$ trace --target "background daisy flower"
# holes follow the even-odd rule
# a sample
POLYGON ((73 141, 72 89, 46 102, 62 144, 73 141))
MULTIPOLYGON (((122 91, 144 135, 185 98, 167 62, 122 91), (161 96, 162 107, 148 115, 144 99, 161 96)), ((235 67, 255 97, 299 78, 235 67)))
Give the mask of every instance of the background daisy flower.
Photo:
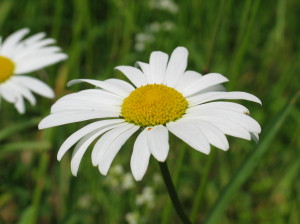
POLYGON ((105 176, 114 158, 124 143, 137 131, 141 130, 134 144, 131 160, 131 169, 136 180, 141 180, 145 173, 148 166, 150 155, 154 156, 158 161, 162 162, 166 160, 169 150, 169 131, 195 149, 209 155, 211 144, 223 150, 228 150, 229 145, 225 134, 249 140, 252 136, 258 139, 258 135, 261 131, 260 125, 250 116, 247 108, 237 103, 220 101, 214 101, 225 99, 242 99, 262 103, 257 97, 245 92, 227 92, 220 84, 229 81, 223 75, 216 73, 211 73, 203 76, 195 71, 186 71, 188 55, 187 49, 183 47, 178 47, 173 52, 170 58, 167 54, 159 51, 152 52, 149 63, 136 62, 141 69, 129 66, 119 66, 115 68, 120 71, 130 80, 132 84, 118 79, 109 79, 105 81, 86 79, 71 80, 68 85, 82 82, 87 82, 99 88, 90 89, 67 95, 58 100, 51 108, 51 114, 42 120, 39 125, 40 129, 76 122, 93 119, 102 119, 86 126, 72 134, 62 145, 58 153, 58 160, 76 143, 71 162, 71 168, 73 175, 77 175, 78 168, 83 155, 90 144, 100 136, 93 148, 92 155, 92 162, 94 166, 98 166, 100 172, 105 176))
POLYGON ((61 52, 60 48, 56 46, 49 46, 56 42, 51 38, 45 38, 46 34, 44 33, 39 33, 24 39, 25 35, 29 33, 29 28, 24 28, 10 35, 3 42, 0 36, 0 100, 2 98, 8 102, 14 104, 19 113, 24 113, 25 111, 24 98, 29 101, 33 105, 35 105, 36 101, 32 93, 33 92, 47 98, 54 98, 54 91, 47 85, 41 81, 35 78, 27 76, 24 76, 24 74, 32 72, 66 59, 67 55, 61 52))

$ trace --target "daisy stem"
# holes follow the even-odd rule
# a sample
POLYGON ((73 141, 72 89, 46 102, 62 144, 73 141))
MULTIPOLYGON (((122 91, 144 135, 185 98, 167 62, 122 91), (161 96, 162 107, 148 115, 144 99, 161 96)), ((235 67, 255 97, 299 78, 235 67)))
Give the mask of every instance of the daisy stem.
POLYGON ((160 169, 166 186, 170 197, 174 207, 179 217, 184 224, 191 224, 191 222, 184 212, 182 208, 182 206, 180 202, 177 194, 173 183, 171 178, 169 170, 166 162, 158 162, 159 164, 160 169))

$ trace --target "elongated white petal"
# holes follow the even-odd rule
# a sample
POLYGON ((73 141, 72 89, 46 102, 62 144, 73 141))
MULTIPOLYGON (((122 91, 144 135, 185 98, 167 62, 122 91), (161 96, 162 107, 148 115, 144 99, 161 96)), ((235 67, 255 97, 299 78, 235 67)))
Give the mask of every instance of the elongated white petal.
POLYGON ((194 83, 189 86, 186 87, 182 92, 182 94, 186 97, 187 97, 203 90, 212 86, 225 82, 229 81, 227 78, 220 74, 216 73, 212 73, 205 75, 200 78, 194 82, 194 83))
MULTIPOLYGON (((106 82, 119 87, 121 89, 127 93, 128 96, 135 88, 132 85, 125 81, 118 79, 110 78, 112 79, 108 79, 104 81, 106 82)), ((125 97, 127 97, 126 95, 125 97)))
POLYGON ((57 101, 57 102, 61 101, 76 100, 87 101, 96 103, 100 101, 102 104, 109 105, 113 105, 118 106, 122 105, 123 101, 122 97, 119 96, 101 89, 86 89, 88 90, 83 90, 78 92, 69 94, 64 96, 57 101))
POLYGON ((221 130, 224 134, 240 138, 248 140, 251 140, 251 137, 249 131, 243 127, 238 124, 227 119, 220 118, 211 116, 203 116, 199 117, 189 118, 187 119, 192 119, 196 121, 199 120, 203 120, 211 123, 221 130))
POLYGON ((35 105, 36 101, 34 96, 33 95, 29 90, 28 88, 18 83, 16 83, 12 80, 11 79, 11 84, 15 85, 14 86, 14 91, 16 91, 20 93, 23 97, 29 101, 31 105, 35 105))
POLYGON ((148 130, 144 129, 138 136, 134 144, 133 152, 131 158, 130 164, 133 175, 135 179, 135 180, 140 181, 143 177, 147 169, 149 163, 150 155, 151 155, 147 140, 147 134, 148 130))
MULTIPOLYGON (((14 60, 17 64, 19 63, 23 63, 21 62, 31 60, 33 59, 40 56, 45 56, 44 54, 44 50, 45 50, 52 47, 47 46, 55 43, 55 40, 50 38, 48 38, 29 44, 26 43, 26 40, 22 42, 19 46, 19 50, 17 54, 14 55, 14 60)), ((53 55, 55 54, 51 54, 49 55, 53 55)))
POLYGON ((38 33, 29 37, 24 40, 24 44, 29 46, 39 41, 45 37, 46 35, 46 33, 42 32, 40 33, 38 33))
POLYGON ((124 132, 134 126, 133 124, 126 123, 122 123, 116 128, 106 133, 98 140, 94 146, 92 153, 92 164, 96 167, 99 163, 102 157, 113 141, 124 132))
POLYGON ((226 151, 229 149, 229 144, 227 139, 223 132, 218 128, 209 122, 203 121, 204 120, 200 120, 194 121, 196 120, 191 120, 192 123, 196 125, 198 129, 200 129, 207 139, 209 143, 215 146, 216 147, 226 151))
POLYGON ((11 78, 11 79, 26 87, 35 93, 45 97, 48 98, 54 98, 54 93, 53 91, 48 85, 41 81, 37 79, 32 77, 22 76, 15 76, 11 78))
POLYGON ((101 88, 107 91, 115 94, 124 98, 129 95, 130 92, 129 92, 125 90, 121 87, 117 85, 113 84, 103 81, 88 79, 76 79, 78 80, 73 80, 69 81, 67 85, 68 87, 74 84, 76 84, 82 82, 86 82, 101 88))
POLYGON ((18 98, 14 105, 15 105, 15 106, 17 110, 20 114, 24 114, 25 112, 25 106, 23 97, 19 94, 18 93, 18 98))
POLYGON ((186 110, 186 114, 191 113, 197 113, 202 110, 215 109, 227 110, 234 111, 247 114, 250 114, 249 110, 247 108, 240 104, 231 102, 211 102, 203 104, 202 104, 192 107, 191 107, 186 110))
POLYGON ((137 87, 139 87, 147 84, 147 82, 146 78, 140 70, 136 68, 129 66, 118 66, 114 68, 119 71, 121 72, 137 87))
POLYGON ((188 52, 186 48, 182 47, 177 47, 172 53, 167 67, 166 74, 164 82, 167 86, 173 87, 175 86, 177 82, 184 73, 187 66, 187 64, 188 52))
POLYGON ((110 167, 113 160, 120 149, 124 144, 139 128, 139 126, 134 126, 124 132, 115 139, 107 149, 104 155, 102 156, 98 166, 99 170, 102 173, 100 174, 106 175, 110 167))
POLYGON ((202 77, 203 76, 199 73, 194 71, 185 71, 183 75, 182 75, 178 81, 175 86, 175 89, 180 92, 181 92, 189 86, 190 86, 202 77))
POLYGON ((152 77, 151 76, 150 65, 146 63, 137 61, 135 66, 137 67, 137 66, 141 68, 142 71, 146 78, 148 84, 149 83, 153 83, 152 77))
POLYGON ((244 92, 206 92, 208 93, 204 93, 190 97, 187 98, 188 102, 189 102, 189 106, 192 106, 215 100, 227 99, 238 100, 246 100, 255 102, 261 104, 261 101, 255 96, 251 94, 244 92))
POLYGON ((6 82, 0 85, 1 90, 1 94, 4 99, 5 100, 10 103, 14 103, 17 102, 18 98, 17 93, 13 90, 15 89, 11 86, 11 82, 7 81, 6 82))
POLYGON ((205 154, 209 154, 210 150, 209 142, 201 130, 197 128, 198 127, 189 121, 178 121, 176 122, 171 122, 166 124, 167 127, 169 131, 195 149, 205 154))
POLYGON ((168 137, 168 132, 167 128, 162 125, 157 125, 159 126, 150 127, 145 129, 148 131, 147 137, 148 141, 148 146, 152 155, 158 160, 158 161, 163 162, 166 160, 169 150, 169 144, 168 140, 169 136, 168 137))
POLYGON ((7 37, 3 43, 1 48, 0 50, 0 54, 3 55, 11 56, 14 54, 13 49, 16 48, 19 42, 29 31, 29 29, 28 28, 24 28, 20 30, 19 30, 7 37))
POLYGON ((109 130, 119 124, 124 122, 124 120, 120 119, 113 119, 109 120, 103 120, 92 123, 82 128, 75 132, 67 138, 61 146, 58 152, 57 157, 58 160, 62 160, 61 159, 66 152, 78 141, 83 137, 88 134, 96 130, 100 133, 100 132, 104 133, 105 131, 109 130))
POLYGON ((158 51, 156 51, 151 53, 149 65, 150 65, 151 78, 152 82, 150 83, 153 83, 160 84, 164 82, 168 60, 168 55, 165 53, 158 51))
POLYGON ((81 159, 82 159, 83 155, 87 149, 90 144, 98 137, 105 132, 113 128, 118 126, 116 125, 108 127, 98 129, 89 134, 79 141, 79 142, 76 146, 73 152, 71 163, 71 167, 72 173, 75 177, 77 174, 77 173, 81 159))
POLYGON ((78 169, 82 158, 85 152, 89 146, 96 138, 102 134, 102 132, 100 132, 97 130, 96 130, 91 133, 88 134, 79 141, 76 146, 73 152, 71 162, 71 171, 74 176, 77 176, 78 169))
POLYGON ((76 111, 67 111, 57 112, 53 114, 51 114, 44 118, 39 124, 39 129, 43 129, 51 127, 59 126, 65 124, 82 121, 93 119, 118 117, 119 113, 118 112, 106 111, 94 111, 78 110, 76 111))
POLYGON ((230 121, 234 122, 238 124, 246 129, 250 132, 254 132, 259 133, 261 132, 261 128, 258 122, 249 116, 245 114, 234 111, 223 110, 211 109, 203 109, 195 113, 186 114, 185 118, 186 117, 203 117, 201 116, 210 117, 216 117, 230 121))
POLYGON ((44 67, 54 64, 67 58, 67 55, 63 53, 57 53, 55 54, 51 54, 44 56, 37 55, 37 56, 23 60, 16 64, 15 74, 23 74, 38 70, 44 67))
POLYGON ((80 110, 99 111, 109 111, 121 113, 121 108, 120 106, 110 105, 106 105, 101 103, 101 100, 99 100, 99 102, 88 101, 80 100, 59 100, 61 101, 55 103, 51 108, 51 113, 60 112, 58 111, 75 110, 80 110))
POLYGON ((4 99, 5 100, 10 103, 13 103, 15 107, 20 114, 24 114, 25 112, 25 106, 23 96, 18 88, 18 86, 9 80, 4 83, 0 85, 1 91, 1 95, 4 99))

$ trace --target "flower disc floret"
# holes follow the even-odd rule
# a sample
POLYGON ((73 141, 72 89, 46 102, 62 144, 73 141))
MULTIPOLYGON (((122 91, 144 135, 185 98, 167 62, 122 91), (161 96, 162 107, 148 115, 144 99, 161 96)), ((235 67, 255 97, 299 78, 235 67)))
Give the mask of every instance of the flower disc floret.
POLYGON ((185 112, 188 105, 187 101, 182 94, 173 88, 166 86, 162 84, 147 84, 149 85, 142 86, 131 92, 131 94, 123 101, 121 115, 127 122, 146 127, 148 126, 163 125, 169 122, 174 121, 182 117, 185 112))
POLYGON ((2 56, 0 56, 0 83, 2 83, 9 79, 13 74, 14 73, 15 65, 9 58, 2 56))

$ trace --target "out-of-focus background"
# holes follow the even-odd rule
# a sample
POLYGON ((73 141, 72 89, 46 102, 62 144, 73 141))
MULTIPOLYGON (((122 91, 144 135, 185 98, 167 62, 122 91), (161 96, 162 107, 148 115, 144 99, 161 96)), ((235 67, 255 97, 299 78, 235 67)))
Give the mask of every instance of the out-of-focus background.
POLYGON ((60 163, 56 159, 57 151, 65 139, 76 130, 89 122, 84 122, 38 131, 37 125, 41 118, 49 114, 50 107, 59 97, 72 92, 92 87, 84 84, 66 87, 66 81, 77 78, 87 78, 103 80, 111 77, 124 79, 123 75, 113 70, 116 65, 134 65, 136 60, 148 62, 151 51, 160 50, 170 54, 176 46, 185 46, 189 51, 189 69, 204 73, 215 72, 223 74, 230 79, 226 89, 249 92, 259 97, 264 102, 262 106, 248 102, 240 102, 249 108, 253 117, 262 125, 263 132, 260 144, 230 137, 230 149, 227 153, 214 148, 209 156, 197 152, 171 135, 170 141, 171 149, 167 160, 180 198, 189 217, 196 223, 202 223, 205 219, 209 223, 232 224, 262 223, 267 224, 300 224, 300 125, 300 115, 299 102, 288 100, 296 96, 300 83, 300 2, 296 0, 222 0, 218 1, 204 0, 156 0, 138 1, 112 0, 108 1, 92 0, 24 0, 20 1, 0 0, 0 35, 4 38, 20 28, 29 27, 32 33, 44 32, 57 40, 57 44, 70 56, 68 60, 31 75, 39 78, 54 87, 57 97, 52 101, 39 97, 37 106, 26 105, 27 113, 20 116, 13 106, 2 100, 0 115, 0 223, 38 224, 61 223, 67 224, 92 223, 116 224, 123 223, 180 223, 172 207, 156 161, 152 157, 145 178, 139 182, 133 181, 129 164, 134 138, 120 150, 106 178, 101 176, 97 168, 92 167, 90 157, 91 149, 88 150, 80 166, 78 177, 72 177, 70 170, 71 149, 60 163))

